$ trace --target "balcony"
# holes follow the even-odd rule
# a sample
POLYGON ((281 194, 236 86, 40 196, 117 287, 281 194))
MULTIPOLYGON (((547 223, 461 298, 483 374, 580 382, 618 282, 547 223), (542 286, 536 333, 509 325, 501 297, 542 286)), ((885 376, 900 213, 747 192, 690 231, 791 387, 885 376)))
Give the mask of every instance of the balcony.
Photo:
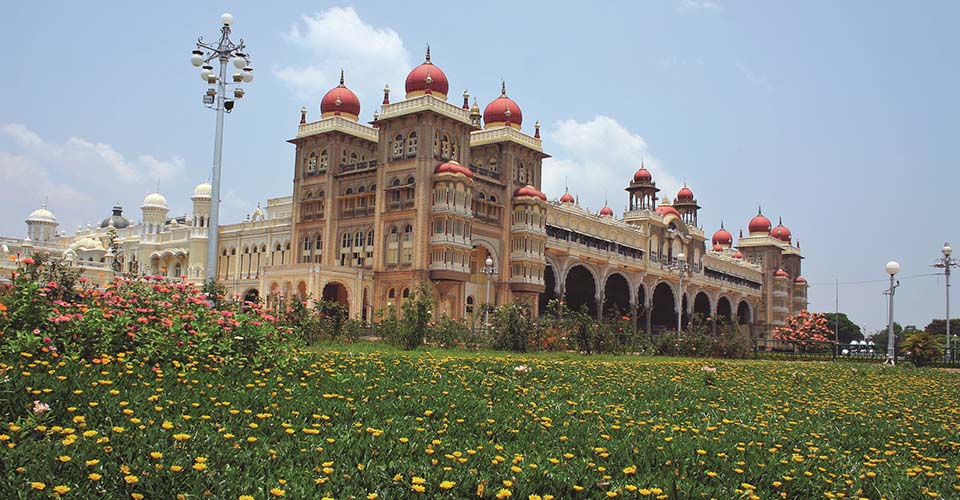
POLYGON ((345 175, 362 173, 376 170, 377 164, 377 160, 374 159, 350 164, 345 164, 340 166, 338 171, 335 175, 338 177, 345 175))

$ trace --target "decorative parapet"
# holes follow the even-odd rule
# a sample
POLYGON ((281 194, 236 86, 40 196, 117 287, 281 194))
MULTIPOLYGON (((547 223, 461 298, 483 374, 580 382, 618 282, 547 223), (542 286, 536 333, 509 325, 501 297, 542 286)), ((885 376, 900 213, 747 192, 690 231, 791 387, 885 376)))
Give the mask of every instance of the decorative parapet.
POLYGON ((299 125, 298 131, 296 137, 298 139, 327 132, 338 131, 374 142, 378 142, 378 130, 372 127, 349 120, 340 116, 334 116, 299 125))
POLYGON ((541 140, 527 135, 511 127, 504 126, 490 129, 475 131, 471 132, 470 143, 471 147, 506 141, 515 143, 542 153, 542 149, 541 140))
POLYGON ((390 104, 383 105, 380 112, 379 119, 382 120, 424 111, 433 111, 472 126, 469 115, 469 110, 465 110, 459 107, 437 98, 432 95, 422 95, 420 96, 390 104))

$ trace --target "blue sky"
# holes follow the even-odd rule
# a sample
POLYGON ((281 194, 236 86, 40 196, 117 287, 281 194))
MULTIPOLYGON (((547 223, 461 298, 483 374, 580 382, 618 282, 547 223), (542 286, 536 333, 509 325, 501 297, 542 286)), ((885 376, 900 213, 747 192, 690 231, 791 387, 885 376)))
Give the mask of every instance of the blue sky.
MULTIPOLYGON (((772 220, 782 217, 807 255, 803 273, 811 283, 811 311, 834 309, 834 280, 859 283, 840 286, 840 307, 857 323, 876 330, 885 324, 884 284, 858 282, 884 279, 883 265, 892 258, 901 261, 904 277, 927 274, 944 240, 960 244, 953 202, 956 194, 960 67, 956 62, 958 2, 735 2, 696 0, 596 4, 512 2, 456 3, 418 7, 389 2, 342 3, 284 2, 265 8, 262 2, 168 2, 136 5, 127 3, 19 2, 6 6, 0 42, 6 48, 0 120, 0 234, 23 236, 25 216, 46 197, 66 230, 103 218, 118 199, 135 219, 143 197, 159 183, 175 214, 188 210, 191 187, 206 178, 210 168, 215 115, 200 104, 205 86, 187 60, 198 36, 215 37, 221 12, 233 12, 235 36, 247 40, 257 77, 225 125, 223 221, 239 221, 265 198, 290 194, 294 148, 284 141, 295 134, 301 104, 316 118, 320 98, 345 68, 348 85, 361 96, 363 119, 370 119, 388 82, 399 99, 407 70, 421 61, 426 43, 450 81, 452 102, 467 88, 483 105, 498 95, 501 78, 524 112, 526 131, 539 119, 547 151, 555 157, 544 166, 544 191, 557 198, 567 182, 583 204, 597 210, 607 198, 618 212, 627 203, 623 189, 643 156, 659 184, 673 193, 685 179, 703 207, 700 220, 709 235, 723 222, 736 235, 760 206, 772 220)), ((898 322, 922 326, 943 314, 944 279, 930 276, 904 279, 897 295, 898 322)))

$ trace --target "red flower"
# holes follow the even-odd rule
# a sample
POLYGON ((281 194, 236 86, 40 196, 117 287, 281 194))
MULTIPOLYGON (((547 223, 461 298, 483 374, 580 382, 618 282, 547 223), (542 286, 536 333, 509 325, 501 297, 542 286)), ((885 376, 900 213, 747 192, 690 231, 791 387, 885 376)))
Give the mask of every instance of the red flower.
POLYGON ((22 262, 27 265, 31 265, 35 264, 35 260, 29 257, 24 257, 26 258, 22 259, 22 262))

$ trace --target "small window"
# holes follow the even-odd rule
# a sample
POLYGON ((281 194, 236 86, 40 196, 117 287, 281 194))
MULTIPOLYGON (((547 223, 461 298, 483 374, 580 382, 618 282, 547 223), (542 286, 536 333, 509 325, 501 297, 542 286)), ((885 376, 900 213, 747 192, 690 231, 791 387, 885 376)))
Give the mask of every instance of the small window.
POLYGON ((413 176, 409 176, 407 180, 407 185, 413 185, 415 182, 415 180, 413 176))
POLYGON ((409 288, 404 288, 402 292, 402 297, 406 299, 407 298, 409 298, 410 294, 409 288))

